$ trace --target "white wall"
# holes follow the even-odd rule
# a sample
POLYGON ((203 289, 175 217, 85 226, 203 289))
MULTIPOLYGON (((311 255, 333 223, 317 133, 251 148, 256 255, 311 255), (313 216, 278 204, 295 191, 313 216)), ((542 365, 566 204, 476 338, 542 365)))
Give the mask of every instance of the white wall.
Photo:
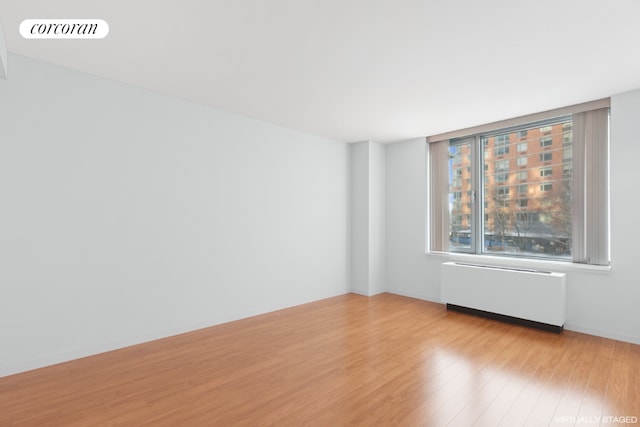
POLYGON ((370 282, 370 295, 373 295, 384 292, 386 287, 385 281, 386 277, 386 234, 385 207, 386 203, 385 146, 379 143, 374 142, 370 142, 369 147, 369 207, 370 211, 369 232, 369 260, 370 282))
POLYGON ((7 77, 7 73, 8 69, 7 64, 7 54, 8 56, 2 25, 0 21, 0 79, 3 79, 7 77))
POLYGON ((345 144, 259 122, 10 54, 11 77, 0 82, 0 376, 343 293, 349 292, 349 149, 345 144))
POLYGON ((385 291, 385 287, 385 149, 383 145, 370 141, 351 143, 351 291, 363 295, 374 295, 385 291))
POLYGON ((350 171, 351 177, 350 206, 351 224, 350 228, 351 252, 351 291, 363 295, 369 295, 369 173, 369 141, 350 144, 350 171))
POLYGON ((386 290, 391 292, 436 302, 440 302, 439 263, 428 260, 425 254, 425 218, 426 202, 425 157, 426 141, 424 137, 386 146, 386 290))
MULTIPOLYGON (((640 242, 640 234, 637 219, 638 214, 637 193, 637 161, 640 157, 640 147, 637 136, 637 124, 640 118, 640 90, 611 97, 611 218, 612 268, 611 272, 579 271, 557 267, 557 271, 566 271, 568 275, 568 318, 565 328, 640 344, 640 282, 638 278, 638 267, 637 246, 640 242)), ((387 218, 386 247, 387 270, 386 283, 387 291, 437 302, 440 302, 440 265, 444 260, 425 256, 425 208, 426 204, 425 159, 426 144, 424 138, 388 145, 386 155, 387 193, 386 214, 387 218)))

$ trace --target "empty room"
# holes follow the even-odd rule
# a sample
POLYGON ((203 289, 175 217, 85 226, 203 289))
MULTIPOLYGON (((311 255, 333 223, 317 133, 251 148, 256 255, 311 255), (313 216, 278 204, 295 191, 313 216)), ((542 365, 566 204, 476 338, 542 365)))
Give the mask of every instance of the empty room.
POLYGON ((503 1, 363 0, 61 1, 0 0, 0 426, 461 426, 640 425, 640 287, 635 245, 640 244, 635 155, 640 159, 640 71, 638 5, 632 0, 503 1))

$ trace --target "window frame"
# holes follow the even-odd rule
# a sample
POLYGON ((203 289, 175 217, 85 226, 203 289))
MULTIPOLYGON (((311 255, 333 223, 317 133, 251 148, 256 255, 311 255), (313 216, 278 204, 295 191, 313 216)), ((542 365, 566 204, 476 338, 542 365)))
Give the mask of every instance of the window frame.
MULTIPOLYGON (((563 133, 568 130, 575 135, 576 117, 583 123, 591 123, 591 120, 597 120, 600 127, 589 136, 595 142, 587 142, 587 150, 597 150, 587 155, 594 159, 608 159, 604 162, 600 161, 599 171, 600 177, 598 191, 595 196, 586 197, 592 199, 590 203, 597 203, 598 216, 590 219, 582 217, 581 221, 591 221, 591 225, 604 218, 609 225, 610 194, 608 190, 608 186, 610 171, 609 157, 608 153, 610 144, 609 138, 610 108, 610 100, 607 98, 582 104, 516 118, 432 136, 425 138, 428 144, 448 141, 464 137, 469 138, 473 137, 480 138, 481 133, 485 139, 487 134, 504 135, 516 131, 520 127, 526 127, 532 130, 536 123, 550 120, 554 121, 561 116, 572 116, 571 127, 563 127, 563 133)), ((446 234, 443 234, 444 227, 437 227, 438 222, 434 223, 437 228, 432 228, 432 223, 429 219, 432 213, 430 206, 432 202, 431 196, 428 196, 427 201, 428 210, 427 221, 427 243, 426 250, 427 254, 440 258, 459 260, 471 260, 479 256, 491 262, 498 261, 502 264, 511 265, 519 265, 556 264, 575 267, 577 269, 602 270, 610 270, 611 262, 610 256, 611 252, 610 243, 609 227, 600 227, 596 234, 588 234, 581 237, 580 253, 573 260, 537 259, 529 254, 517 256, 515 260, 508 256, 497 256, 491 253, 478 252, 474 249, 468 254, 450 251, 446 234), (442 242, 447 240, 443 250, 438 249, 438 242, 442 242), (586 248, 588 256, 580 258, 586 248), (433 239, 434 234, 443 237, 433 239), (607 242, 604 247, 599 242, 607 242), (587 247, 585 248, 585 237, 587 247)), ((481 229, 484 216, 483 203, 473 203, 479 213, 475 215, 475 222, 481 226, 475 229, 481 229)), ((517 198, 523 195, 517 188, 523 187, 521 183, 514 186, 514 193, 512 198, 517 198)), ((570 167, 570 178, 575 183, 576 165, 570 167)), ((442 184, 430 184, 429 195, 435 189, 443 189, 442 184)), ((483 155, 482 143, 480 140, 477 145, 482 148, 475 150, 478 156, 483 155)), ((514 145, 514 155, 518 151, 515 146, 518 141, 511 137, 509 144, 514 145)), ((474 184, 473 188, 481 192, 485 189, 484 185, 478 186, 474 184)), ((495 150, 494 144, 488 144, 484 143, 487 150, 495 150)), ((441 208, 437 206, 435 218, 443 218, 439 213, 441 208)), ((484 201, 484 195, 477 194, 477 200, 484 201)), ((431 161, 431 152, 427 150, 427 161, 431 161)), ((427 172, 427 179, 432 182, 431 172, 427 172)), ((539 129, 547 130, 549 126, 539 125, 539 129)), ((482 169, 482 162, 473 161, 472 165, 479 164, 482 169)), ((585 179, 578 169, 579 180, 585 179)), ((587 211, 582 211, 579 215, 585 215, 587 211)), ((593 164, 594 160, 588 160, 589 164, 593 164)), ((442 170, 442 167, 435 167, 436 170, 442 170)), ((440 154, 434 158, 443 158, 440 154)), ((482 178, 482 174, 473 174, 482 178)), ((481 245, 480 239, 474 239, 481 245)), ((571 246, 575 249, 575 240, 571 246)), ((575 194, 575 185, 572 194, 575 194)), ((568 167, 563 166, 563 171, 568 167)), ((441 177, 438 182, 443 182, 441 177)), ((428 166, 429 170, 434 166, 428 166)), ((577 149, 573 145, 573 150, 577 149)), ((440 199, 436 195, 436 200, 440 199)), ((582 127, 578 129, 587 129, 582 127)), ((579 153, 578 157, 582 158, 579 153)))
MULTIPOLYGON (((486 171, 484 167, 487 163, 487 152, 493 150, 493 160, 492 181, 496 208, 507 208, 511 203, 511 199, 516 200, 528 195, 529 182, 525 184, 517 183, 512 190, 506 180, 499 180, 498 175, 510 172, 510 160, 503 155, 509 153, 509 144, 516 146, 521 141, 511 141, 508 135, 517 134, 523 130, 542 129, 550 129, 554 125, 570 120, 571 115, 563 115, 533 122, 527 122, 514 126, 477 134, 467 137, 449 140, 451 146, 471 143, 470 154, 473 183, 477 181, 486 171), (476 176, 474 171, 481 167, 479 163, 482 163, 483 173, 476 176), (505 149, 504 153, 498 153, 495 148, 505 149), (528 191, 524 193, 520 192, 521 187, 526 187, 528 191), (476 165, 474 162, 480 157, 484 159, 476 165), (506 141, 505 146, 501 143, 496 146, 497 141, 506 141), (493 139, 493 145, 486 142, 493 139)), ((469 247, 460 247, 448 252, 453 253, 471 254, 481 256, 492 256, 548 260, 566 262, 566 257, 540 256, 530 253, 513 253, 495 254, 485 250, 485 219, 487 209, 483 203, 472 203, 470 223, 471 239, 469 247)), ((476 185, 472 183, 473 199, 486 201, 486 190, 485 185, 476 185)), ((548 160, 544 161, 542 156, 540 170, 553 170, 548 160)), ((540 184, 540 189, 544 185, 551 190, 552 185, 548 183, 540 184)), ((540 156, 552 153, 548 150, 539 152, 540 156)), ((514 163, 517 163, 518 153, 516 148, 514 163)), ((552 139, 548 134, 538 139, 548 138, 552 139)), ((514 214, 522 216, 522 211, 514 214)), ((525 214, 530 217, 530 213, 525 214)))

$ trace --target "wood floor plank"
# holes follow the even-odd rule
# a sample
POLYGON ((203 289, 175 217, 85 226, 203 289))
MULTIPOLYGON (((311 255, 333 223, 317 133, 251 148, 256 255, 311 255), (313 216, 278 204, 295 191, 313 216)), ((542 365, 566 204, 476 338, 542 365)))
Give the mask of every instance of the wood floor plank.
MULTIPOLYGON (((552 425, 559 425, 566 424, 566 419, 582 419, 586 416, 590 417, 602 411, 602 407, 598 407, 598 401, 597 397, 591 399, 588 387, 589 379, 594 378, 591 374, 595 368, 600 369, 604 368, 598 364, 598 345, 604 340, 595 337, 585 336, 580 340, 583 345, 580 350, 575 352, 578 356, 573 367, 570 372, 566 371, 567 380, 565 385, 562 389, 562 394, 552 419, 552 425), (591 402, 591 405, 587 405, 586 402, 591 402)), ((608 372, 593 374, 597 376, 603 375, 608 378, 608 372)), ((605 367, 606 370, 610 372, 610 369, 605 367)))
POLYGON ((545 391, 544 387, 553 373, 554 360, 556 359, 554 352, 546 346, 542 346, 537 349, 540 353, 534 362, 535 370, 523 387, 512 405, 499 423, 500 426, 520 426, 525 424, 536 404, 545 391))
POLYGON ((477 426, 495 426, 504 418, 537 370, 538 364, 541 363, 541 355, 539 349, 534 345, 530 345, 523 349, 521 343, 534 341, 537 336, 538 332, 526 329, 521 332, 520 344, 516 345, 511 349, 514 353, 513 358, 504 367, 498 375, 501 381, 506 382, 505 386, 487 406, 471 425, 477 426))
POLYGON ((442 305, 390 294, 368 297, 348 294, 24 373, 0 378, 0 426, 221 426, 313 426, 372 425, 428 426, 571 425, 575 418, 614 415, 640 416, 640 346, 566 331, 559 335, 448 311, 442 305))
MULTIPOLYGON (((500 358, 491 366, 492 376, 485 386, 481 388, 448 425, 454 426, 493 425, 505 415, 510 404, 500 408, 501 401, 505 396, 518 395, 509 388, 512 376, 503 374, 514 369, 526 375, 523 369, 523 364, 529 364, 534 356, 532 349, 524 353, 516 341, 504 349, 500 349, 500 358), (506 389, 508 394, 503 394, 506 389)), ((518 341, 524 339, 524 333, 531 331, 520 330, 516 337, 518 341)), ((514 331, 514 335, 518 332, 514 331)))
MULTIPOLYGON (((597 361, 596 346, 604 340, 596 339, 593 343, 593 347, 587 348, 587 344, 592 341, 583 340, 574 347, 572 352, 567 352, 563 351, 558 355, 554 357, 555 360, 552 373, 544 387, 544 391, 539 397, 536 403, 531 410, 526 422, 525 426, 535 427, 542 425, 548 425, 553 422, 553 418, 564 395, 565 390, 569 387, 574 387, 578 386, 570 381, 572 377, 566 374, 575 370, 576 366, 581 366, 580 356, 594 354, 590 361, 597 361)), ((586 362, 585 371, 576 377, 582 379, 582 385, 585 385, 586 370, 593 372, 594 363, 586 362)))

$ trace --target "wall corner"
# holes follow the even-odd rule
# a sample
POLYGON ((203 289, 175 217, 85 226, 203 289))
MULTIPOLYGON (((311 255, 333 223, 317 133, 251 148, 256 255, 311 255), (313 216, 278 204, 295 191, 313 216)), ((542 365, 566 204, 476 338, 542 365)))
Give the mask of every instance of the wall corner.
POLYGON ((0 79, 7 79, 7 71, 8 67, 7 66, 8 55, 2 24, 0 21, 0 79))

